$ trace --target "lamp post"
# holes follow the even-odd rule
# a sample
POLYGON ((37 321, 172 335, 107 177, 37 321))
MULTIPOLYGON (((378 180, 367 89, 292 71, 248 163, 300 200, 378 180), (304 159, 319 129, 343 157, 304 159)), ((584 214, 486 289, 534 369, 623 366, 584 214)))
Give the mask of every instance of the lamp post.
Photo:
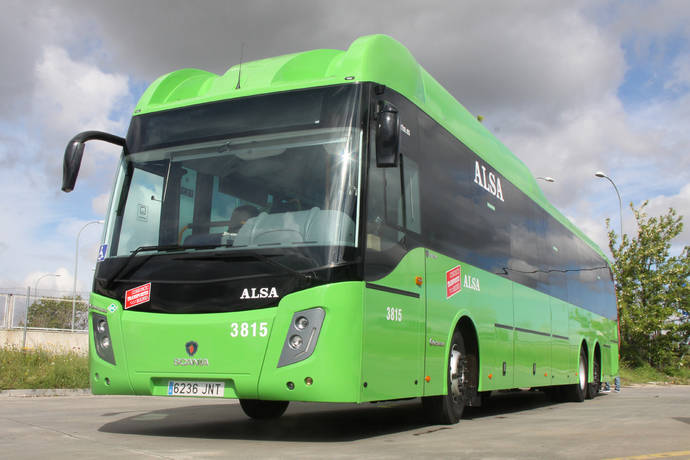
POLYGON ((613 180, 602 171, 597 171, 595 174, 596 177, 603 178, 607 179, 613 186, 615 190, 618 197, 619 205, 619 213, 620 231, 621 245, 623 240, 623 232, 622 209, 622 202, 620 194, 618 189, 616 185, 613 180))
MULTIPOLYGON (((602 171, 597 171, 594 175, 599 178, 604 178, 608 180, 613 186, 615 190, 618 197, 619 205, 619 213, 620 231, 621 247, 623 243, 623 232, 622 209, 622 202, 620 194, 618 189, 616 185, 613 180, 602 171)), ((618 340, 619 360, 620 358, 620 346, 621 342, 620 325, 620 311, 618 303, 618 298, 616 297, 617 318, 618 318, 617 326, 618 330, 618 340)), ((620 391, 620 377, 615 377, 614 381, 615 383, 615 391, 618 392, 620 391)))
POLYGON ((73 285, 73 305, 71 323, 71 329, 74 330, 75 321, 76 305, 76 290, 78 274, 78 263, 79 243, 79 239, 82 231, 88 226, 95 223, 99 224, 103 224, 103 220, 95 220, 87 223, 79 230, 76 240, 75 255, 75 263, 73 285))
POLYGON ((538 180, 542 180, 547 182, 551 182, 552 183, 556 181, 555 179, 549 176, 540 176, 535 178, 538 180))
MULTIPOLYGON (((27 303, 25 312, 24 325, 23 337, 22 346, 23 351, 25 349, 28 324, 28 311, 30 307, 31 303, 30 302, 30 297, 27 289, 27 303)), ((59 277, 62 275, 56 274, 47 274, 38 278, 35 283, 34 290, 34 298, 37 299, 38 297, 38 293, 37 288, 40 281, 44 278, 52 276, 55 277, 59 277)))

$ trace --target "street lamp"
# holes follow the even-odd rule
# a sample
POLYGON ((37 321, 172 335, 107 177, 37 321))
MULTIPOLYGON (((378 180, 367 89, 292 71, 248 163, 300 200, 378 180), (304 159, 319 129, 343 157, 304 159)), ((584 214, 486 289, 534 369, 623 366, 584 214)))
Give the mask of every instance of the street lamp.
POLYGON ((76 291, 78 272, 78 261, 79 243, 79 239, 82 231, 88 226, 95 223, 99 224, 103 224, 105 222, 102 220, 96 220, 86 223, 79 231, 76 239, 75 258, 75 263, 73 285, 73 305, 71 323, 71 329, 74 330, 75 319, 76 305, 76 291))
MULTIPOLYGON (((25 312, 23 336, 22 349, 23 350, 25 349, 28 324, 28 311, 30 307, 30 297, 27 291, 27 303, 25 312)), ((37 288, 40 281, 44 278, 52 276, 53 277, 59 277, 62 275, 56 274, 47 274, 38 278, 35 283, 34 290, 34 298, 37 299, 38 297, 38 293, 37 288)))
POLYGON ((620 194, 618 189, 616 185, 613 180, 602 171, 597 171, 595 174, 596 177, 603 178, 607 179, 613 186, 615 190, 618 197, 619 203, 619 213, 620 231, 621 245, 623 241, 623 232, 622 209, 622 202, 620 194))
POLYGON ((555 179, 549 176, 545 176, 545 177, 540 176, 535 179, 540 180, 542 180, 547 182, 551 182, 552 183, 556 181, 555 179))

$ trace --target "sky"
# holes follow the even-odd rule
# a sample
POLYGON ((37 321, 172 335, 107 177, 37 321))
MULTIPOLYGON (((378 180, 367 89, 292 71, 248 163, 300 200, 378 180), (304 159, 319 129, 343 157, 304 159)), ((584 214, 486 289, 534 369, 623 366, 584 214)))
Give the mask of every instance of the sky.
POLYGON ((674 243, 674 251, 690 243, 690 4, 686 1, 442 1, 322 1, 151 0, 85 1, 1 0, 0 53, 3 73, 0 85, 0 289, 24 290, 44 275, 39 290, 72 291, 76 246, 80 228, 77 289, 89 291, 103 225, 90 223, 104 218, 120 150, 104 143, 88 142, 75 192, 60 192, 64 147, 77 132, 94 129, 124 136, 135 104, 149 83, 159 76, 180 68, 198 68, 220 74, 239 61, 243 41, 245 61, 319 48, 345 49, 360 35, 386 33, 404 44, 424 67, 472 113, 483 116, 485 125, 538 176, 553 176, 555 183, 538 181, 548 199, 605 250, 608 245, 605 220, 610 217, 613 229, 620 229, 618 198, 610 182, 593 176, 600 169, 613 179, 622 195, 624 233, 637 232, 629 204, 638 206, 647 199, 649 215, 663 215, 671 206, 685 217, 686 229, 674 243))

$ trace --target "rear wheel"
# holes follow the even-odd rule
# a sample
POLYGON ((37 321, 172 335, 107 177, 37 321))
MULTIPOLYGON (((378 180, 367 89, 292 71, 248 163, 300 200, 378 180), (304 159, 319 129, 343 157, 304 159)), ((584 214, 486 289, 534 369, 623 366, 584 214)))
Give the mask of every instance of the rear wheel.
POLYGON ((289 405, 289 401, 272 401, 252 399, 240 399, 240 404, 245 414, 250 417, 256 419, 271 419, 280 417, 285 411, 289 405))
POLYGON ((575 402, 582 402, 585 398, 587 390, 587 371, 588 367, 587 362, 587 355, 583 346, 580 351, 578 369, 578 383, 573 385, 568 385, 566 389, 568 400, 575 402))
POLYGON ((601 361, 595 349, 593 365, 593 381, 587 385, 587 399, 591 399, 595 397, 599 392, 601 384, 601 361))
POLYGON ((448 390, 446 395, 426 397, 422 398, 423 407, 428 419, 433 423, 440 424, 455 424, 460 420, 465 406, 471 399, 476 388, 476 357, 467 354, 462 334, 456 329, 452 339, 448 360, 447 385, 448 390))

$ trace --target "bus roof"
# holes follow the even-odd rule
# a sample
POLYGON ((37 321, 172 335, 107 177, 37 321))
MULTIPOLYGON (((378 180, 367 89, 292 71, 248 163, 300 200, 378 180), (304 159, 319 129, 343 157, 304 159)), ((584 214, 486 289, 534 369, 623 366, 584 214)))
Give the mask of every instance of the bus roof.
POLYGON ((347 50, 319 49, 243 63, 231 67, 222 75, 196 69, 182 69, 161 76, 150 85, 140 99, 134 111, 136 115, 192 105, 274 92, 355 82, 375 82, 391 88, 405 96, 460 140, 555 218, 585 241, 607 260, 600 248, 562 214, 546 199, 529 169, 493 135, 422 67, 404 46, 389 36, 379 34, 360 37, 353 42, 347 50))

